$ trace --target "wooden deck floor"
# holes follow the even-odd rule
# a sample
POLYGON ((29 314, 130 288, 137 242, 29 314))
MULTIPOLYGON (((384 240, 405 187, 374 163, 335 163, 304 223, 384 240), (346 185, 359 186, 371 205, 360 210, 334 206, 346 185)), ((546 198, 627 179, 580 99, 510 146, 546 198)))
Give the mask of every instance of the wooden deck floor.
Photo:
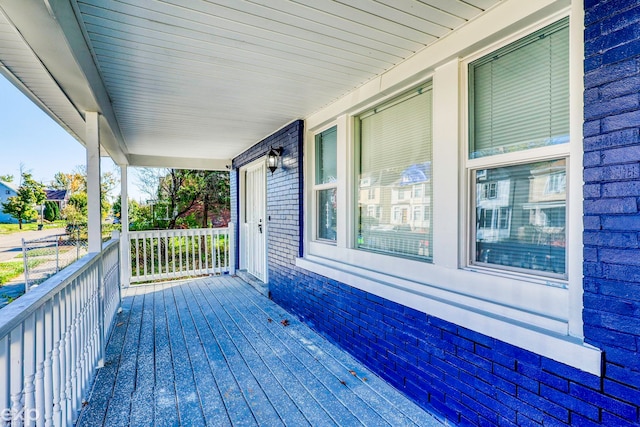
POLYGON ((123 312, 119 314, 107 348, 105 367, 98 371, 92 394, 77 423, 82 426, 206 426, 306 426, 358 426, 442 426, 437 421, 379 378, 238 278, 224 276, 184 282, 139 286, 125 290, 123 298, 123 312))

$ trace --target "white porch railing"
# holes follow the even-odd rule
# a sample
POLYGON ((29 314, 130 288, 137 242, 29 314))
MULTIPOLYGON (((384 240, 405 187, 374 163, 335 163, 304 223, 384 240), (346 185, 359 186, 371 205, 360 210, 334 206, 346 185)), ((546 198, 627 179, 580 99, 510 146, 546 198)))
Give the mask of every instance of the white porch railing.
POLYGON ((82 405, 82 399, 87 396, 95 371, 103 362, 105 344, 115 314, 120 304, 119 253, 119 240, 115 238, 104 244, 102 254, 91 253, 46 281, 0 311, 0 401, 0 425, 23 426, 71 426, 82 405))
POLYGON ((159 280, 166 280, 211 274, 234 273, 234 225, 230 223, 228 227, 222 228, 159 230, 129 232, 129 248, 131 256, 130 283, 159 280))

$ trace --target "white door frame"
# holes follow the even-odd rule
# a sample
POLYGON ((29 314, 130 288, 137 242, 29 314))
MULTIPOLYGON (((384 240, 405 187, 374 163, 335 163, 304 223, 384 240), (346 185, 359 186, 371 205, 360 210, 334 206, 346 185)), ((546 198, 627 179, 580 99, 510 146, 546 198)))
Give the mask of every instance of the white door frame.
MULTIPOLYGON (((246 175, 247 171, 253 169, 261 164, 266 166, 266 155, 256 160, 241 167, 239 177, 239 220, 240 228, 239 232, 240 236, 240 260, 239 264, 241 269, 249 271, 249 259, 248 248, 251 246, 246 242, 251 234, 248 231, 246 222, 247 218, 246 212, 247 206, 247 182, 246 175)), ((268 283, 268 269, 267 256, 268 234, 266 212, 266 168, 265 166, 264 183, 265 187, 264 191, 265 197, 263 209, 262 228, 264 237, 263 260, 264 270, 262 279, 264 283, 268 283)))

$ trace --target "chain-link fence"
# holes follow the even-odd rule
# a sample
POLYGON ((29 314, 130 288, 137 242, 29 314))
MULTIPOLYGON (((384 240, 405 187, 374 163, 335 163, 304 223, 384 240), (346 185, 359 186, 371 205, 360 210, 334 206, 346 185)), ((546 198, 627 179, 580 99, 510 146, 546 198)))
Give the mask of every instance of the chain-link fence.
POLYGON ((68 228, 66 234, 53 235, 38 239, 30 240, 22 240, 24 267, 25 290, 28 291, 30 286, 40 283, 87 254, 87 241, 80 228, 68 228))

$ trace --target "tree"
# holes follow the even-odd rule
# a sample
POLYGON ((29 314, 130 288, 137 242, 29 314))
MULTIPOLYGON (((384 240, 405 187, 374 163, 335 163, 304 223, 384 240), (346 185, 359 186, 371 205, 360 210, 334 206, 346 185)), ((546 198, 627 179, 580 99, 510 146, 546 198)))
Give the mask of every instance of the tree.
POLYGON ((153 205, 155 213, 154 221, 157 226, 165 221, 163 225, 170 229, 180 225, 208 227, 212 217, 227 219, 229 211, 230 198, 229 185, 229 173, 225 171, 214 171, 163 169, 137 169, 142 191, 148 194, 153 205), (164 216, 166 212, 166 218, 158 219, 158 211, 164 216))
POLYGON ((199 171, 202 180, 200 194, 202 208, 201 223, 202 228, 208 227, 209 223, 210 214, 217 216, 223 216, 225 212, 229 210, 230 204, 230 176, 228 172, 218 171, 199 171))
POLYGON ((46 201, 45 203, 44 212, 43 214, 45 219, 48 221, 54 221, 60 218, 60 214, 59 207, 57 203, 53 201, 46 201))
MULTIPOLYGON (((76 198, 76 209, 68 212, 63 211, 62 215, 66 218, 71 217, 80 222, 86 222, 87 210, 86 206, 87 204, 87 187, 86 166, 77 166, 72 173, 59 172, 54 175, 54 179, 51 183, 52 188, 60 190, 67 190, 70 195, 70 204, 73 197, 81 197, 82 199, 76 198), (84 196, 75 196, 80 194, 84 196), (84 220, 81 219, 84 214, 84 220)), ((103 219, 107 216, 111 208, 111 204, 109 203, 108 194, 114 189, 118 182, 118 178, 112 171, 108 171, 101 174, 101 215, 103 219)))
POLYGON ((172 229, 176 228, 176 223, 178 218, 190 211, 195 204, 200 193, 200 188, 198 184, 198 177, 197 172, 186 170, 170 169, 168 174, 164 178, 160 180, 158 191, 158 200, 166 201, 169 218, 167 228, 172 229))
POLYGON ((22 225, 25 220, 33 219, 38 216, 34 207, 43 203, 46 198, 46 194, 44 190, 44 186, 33 179, 31 174, 26 172, 22 174, 22 182, 17 191, 17 195, 9 198, 6 203, 2 203, 3 212, 9 214, 18 220, 19 228, 22 229, 22 225))
POLYGON ((7 182, 13 182, 14 178, 14 176, 9 174, 5 174, 7 175, 0 175, 0 181, 7 182))

